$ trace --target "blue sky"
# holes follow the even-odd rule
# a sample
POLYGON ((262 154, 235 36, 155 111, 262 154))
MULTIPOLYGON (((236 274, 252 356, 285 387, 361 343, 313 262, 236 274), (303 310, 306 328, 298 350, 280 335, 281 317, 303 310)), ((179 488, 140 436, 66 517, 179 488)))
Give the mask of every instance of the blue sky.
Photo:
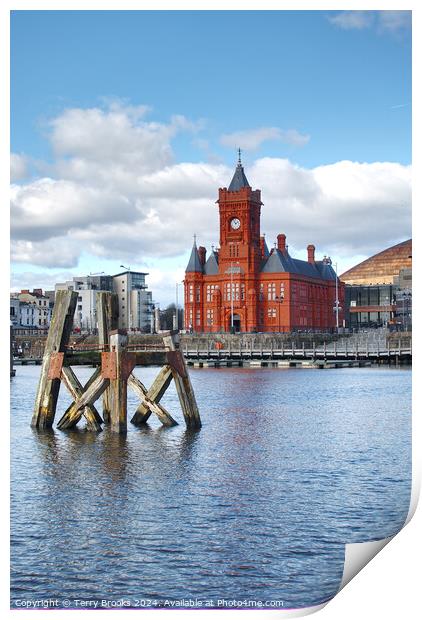
POLYGON ((13 268, 15 287, 35 284, 50 285, 56 275, 115 269, 122 262, 153 271, 152 281, 163 303, 170 301, 166 281, 180 278, 194 231, 208 245, 217 240, 215 202, 219 184, 228 184, 236 160, 235 147, 240 145, 250 184, 261 187, 267 220, 262 223, 270 237, 278 233, 276 217, 291 239, 291 246, 299 256, 306 246, 304 232, 321 250, 334 256, 344 270, 372 253, 410 236, 411 92, 411 38, 409 12, 248 11, 16 11, 11 18, 11 144, 16 166, 14 202, 18 221, 13 268), (129 210, 122 221, 112 216, 122 243, 107 251, 100 230, 107 222, 78 220, 82 192, 89 186, 95 193, 100 213, 102 202, 116 199, 116 210, 130 203, 134 210, 133 226, 139 225, 139 239, 123 240, 131 220, 129 210), (125 187, 121 178, 105 184, 94 171, 104 165, 104 141, 111 126, 126 123, 126 142, 115 141, 116 152, 124 153, 125 187), (355 216, 372 210, 375 217, 366 223, 371 230, 354 244, 351 237, 357 233, 350 225, 331 240, 317 222, 319 208, 330 212, 330 227, 353 221, 353 200, 367 201, 366 211, 360 203, 355 216), (36 197, 41 201, 48 187, 48 200, 60 200, 61 190, 70 210, 75 209, 74 235, 58 225, 50 234, 41 232, 49 209, 37 206, 36 197), (172 219, 178 244, 163 242, 163 252, 157 251, 159 238, 143 243, 145 228, 156 217, 162 224, 160 234, 174 236, 164 219, 172 219), (95 119, 98 134, 92 134, 90 148, 75 142, 74 134, 90 132, 87 117, 91 109, 99 111, 95 119), (149 136, 158 130, 160 142, 148 165, 133 155, 133 139, 148 160, 149 136), (83 251, 68 249, 69 258, 54 262, 50 248, 75 245, 75 234, 83 251), (163 177, 163 185, 144 203, 142 189, 163 177), (383 207, 379 200, 386 187, 395 200, 383 207), (378 230, 379 213, 385 213, 385 224, 378 230), (181 173, 191 187, 182 189, 181 173), (305 197, 303 186, 316 185, 305 197), (339 173, 339 161, 351 162, 339 173), (169 278, 159 278, 158 271, 167 271, 169 278), (395 226, 395 208, 402 225, 395 226), (181 213, 185 202, 190 215, 181 213), (90 227, 89 241, 82 234, 90 227), (302 236, 303 216, 308 220, 302 236), (149 134, 146 142, 139 132, 149 134), (25 213, 25 224, 18 220, 25 213))

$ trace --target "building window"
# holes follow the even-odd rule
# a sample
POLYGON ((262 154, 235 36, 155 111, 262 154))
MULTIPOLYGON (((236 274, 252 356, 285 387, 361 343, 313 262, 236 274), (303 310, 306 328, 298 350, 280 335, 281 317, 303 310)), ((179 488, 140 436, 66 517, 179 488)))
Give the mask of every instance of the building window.
POLYGON ((276 298, 276 284, 274 283, 269 283, 268 286, 268 300, 270 301, 274 301, 276 298))
POLYGON ((206 298, 207 302, 212 302, 212 298, 213 294, 219 287, 218 285, 207 285, 206 290, 206 298))
POLYGON ((80 311, 82 310, 82 304, 79 304, 77 309, 80 311))
POLYGON ((189 287, 189 302, 192 303, 193 303, 194 299, 193 294, 193 284, 190 284, 189 287))
POLYGON ((196 313, 196 326, 200 326, 201 322, 201 315, 200 310, 197 310, 196 313))
POLYGON ((276 308, 274 307, 269 307, 268 310, 268 317, 271 318, 275 318, 276 316, 276 308))
POLYGON ((198 304, 200 301, 200 290, 201 290, 199 286, 197 286, 196 289, 195 294, 196 292, 195 296, 195 300, 198 304))
POLYGON ((211 309, 207 309, 206 316, 207 320, 207 324, 208 326, 212 326, 214 323, 214 311, 211 309))
POLYGON ((225 293, 226 301, 239 301, 240 297, 241 286, 242 286, 242 299, 244 299, 244 283, 242 285, 238 282, 230 282, 226 284, 226 291, 225 293))
POLYGON ((280 298, 283 299, 284 299, 285 293, 284 283, 281 283, 280 286, 280 298))
POLYGON ((239 244, 237 243, 230 242, 229 245, 229 257, 234 258, 238 258, 239 256, 239 244))

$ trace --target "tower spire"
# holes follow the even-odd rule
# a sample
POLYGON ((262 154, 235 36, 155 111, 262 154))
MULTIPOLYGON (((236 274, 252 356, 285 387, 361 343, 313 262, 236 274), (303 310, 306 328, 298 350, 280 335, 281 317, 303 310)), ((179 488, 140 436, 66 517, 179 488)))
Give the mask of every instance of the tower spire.
POLYGON ((241 150, 242 149, 238 148, 238 161, 236 169, 233 177, 228 189, 230 191, 238 191, 244 187, 251 187, 245 175, 241 159, 241 150))

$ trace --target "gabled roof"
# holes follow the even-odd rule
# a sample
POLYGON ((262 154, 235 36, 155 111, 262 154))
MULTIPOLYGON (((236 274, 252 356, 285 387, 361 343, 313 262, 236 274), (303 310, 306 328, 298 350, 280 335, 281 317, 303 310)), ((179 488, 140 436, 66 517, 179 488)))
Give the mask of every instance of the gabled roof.
POLYGON ((268 258, 264 263, 260 271, 264 273, 268 273, 289 272, 296 273, 297 271, 293 262, 291 258, 288 253, 284 254, 276 248, 274 248, 268 258))
POLYGON ((251 187, 246 177, 242 164, 239 162, 236 167, 234 175, 227 191, 238 191, 244 187, 251 187))
POLYGON ((292 258, 287 252, 283 253, 275 247, 271 253, 267 260, 263 264, 261 268, 261 273, 278 273, 282 272, 289 273, 294 273, 319 279, 332 280, 336 279, 335 271, 330 264, 323 261, 318 261, 314 263, 310 263, 307 261, 292 258))
POLYGON ((316 263, 315 264, 322 278, 328 280, 336 280, 336 274, 331 264, 323 261, 316 261, 316 263))
POLYGON ((206 262, 204 267, 204 271, 205 275, 217 275, 219 272, 218 260, 218 256, 216 252, 212 251, 211 252, 206 262))
POLYGON ((265 238, 264 239, 264 258, 267 259, 270 255, 269 251, 265 238))
POLYGON ((191 253, 189 261, 187 267, 185 271, 188 272, 198 272, 203 273, 203 269, 199 256, 196 244, 196 242, 194 242, 191 253))

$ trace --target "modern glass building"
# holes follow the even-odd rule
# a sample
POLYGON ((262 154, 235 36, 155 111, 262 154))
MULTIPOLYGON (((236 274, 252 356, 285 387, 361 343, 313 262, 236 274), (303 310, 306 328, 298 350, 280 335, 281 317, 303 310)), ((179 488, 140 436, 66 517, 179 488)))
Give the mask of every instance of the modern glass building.
POLYGON ((369 258, 341 275, 340 279, 346 283, 345 294, 345 319, 347 327, 354 329, 381 327, 387 327, 394 329, 407 330, 411 328, 412 322, 412 241, 408 240, 389 248, 369 258))

